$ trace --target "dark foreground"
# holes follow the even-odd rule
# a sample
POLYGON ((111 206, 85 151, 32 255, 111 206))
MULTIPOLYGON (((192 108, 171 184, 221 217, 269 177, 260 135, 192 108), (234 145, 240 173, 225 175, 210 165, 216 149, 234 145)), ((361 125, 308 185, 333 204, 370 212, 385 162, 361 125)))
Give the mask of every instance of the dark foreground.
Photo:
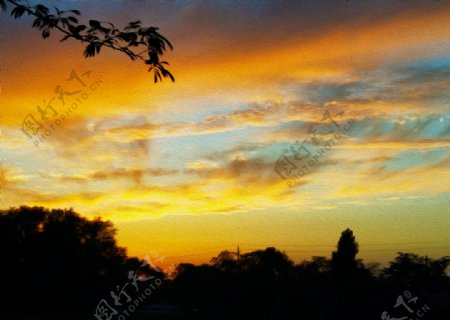
POLYGON ((178 264, 171 279, 155 267, 155 261, 128 257, 125 249, 117 246, 113 224, 98 219, 89 221, 71 210, 51 210, 35 207, 22 207, 0 212, 0 319, 23 320, 71 320, 180 319, 193 320, 250 319, 267 320, 290 319, 303 320, 450 320, 450 278, 448 274, 449 256, 435 259, 411 253, 399 253, 387 267, 365 263, 357 257, 359 246, 351 229, 344 230, 331 257, 313 257, 309 260, 296 264, 283 252, 273 247, 246 253, 223 251, 204 265, 178 264))

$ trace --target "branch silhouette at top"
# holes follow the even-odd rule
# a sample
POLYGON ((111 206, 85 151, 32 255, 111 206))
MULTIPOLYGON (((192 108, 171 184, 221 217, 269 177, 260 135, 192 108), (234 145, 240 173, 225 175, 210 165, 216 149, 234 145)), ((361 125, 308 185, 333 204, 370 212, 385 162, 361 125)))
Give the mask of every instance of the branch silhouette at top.
POLYGON ((167 68, 168 62, 159 60, 168 48, 173 49, 172 45, 168 39, 161 35, 156 27, 143 27, 141 21, 133 21, 121 30, 115 27, 112 23, 105 21, 89 20, 89 25, 79 24, 77 17, 81 15, 80 11, 76 10, 68 10, 62 11, 55 7, 53 14, 49 8, 41 4, 33 5, 25 4, 18 0, 0 0, 0 6, 5 13, 7 10, 7 3, 12 5, 11 14, 16 20, 21 17, 26 13, 35 17, 32 27, 42 30, 42 36, 44 39, 50 36, 51 30, 56 29, 65 35, 60 41, 61 42, 71 38, 87 44, 83 52, 84 58, 94 57, 104 46, 126 54, 132 61, 141 60, 145 62, 149 67, 149 72, 153 72, 154 82, 162 81, 162 78, 170 78, 173 82, 175 79, 167 68))

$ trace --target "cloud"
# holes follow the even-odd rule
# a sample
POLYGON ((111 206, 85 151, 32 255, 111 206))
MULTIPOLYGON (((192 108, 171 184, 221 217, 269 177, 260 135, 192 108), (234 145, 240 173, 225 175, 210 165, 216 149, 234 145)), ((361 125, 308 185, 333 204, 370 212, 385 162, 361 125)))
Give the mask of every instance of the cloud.
POLYGON ((139 185, 143 185, 143 181, 147 176, 152 177, 157 177, 177 174, 178 170, 160 168, 130 169, 123 168, 119 168, 111 171, 99 171, 92 173, 88 175, 89 178, 95 180, 107 180, 124 179, 128 179, 132 180, 135 184, 139 185))
MULTIPOLYGON (((175 44, 175 50, 168 57, 178 82, 154 86, 142 65, 132 64, 110 52, 91 60, 83 60, 76 44, 66 47, 56 42, 44 42, 25 31, 30 27, 21 21, 17 40, 12 38, 16 33, 5 32, 5 59, 17 67, 14 74, 6 73, 6 90, 1 102, 7 119, 1 125, 8 128, 6 151, 23 170, 3 169, 0 174, 6 198, 11 195, 13 200, 55 206, 79 206, 87 215, 105 211, 105 215, 130 218, 186 213, 191 214, 237 212, 284 206, 298 206, 310 201, 323 209, 335 206, 322 203, 328 193, 311 195, 310 190, 320 187, 331 188, 353 175, 361 178, 342 194, 368 197, 384 190, 391 192, 419 192, 423 189, 442 190, 437 186, 444 164, 436 168, 431 161, 424 161, 422 170, 412 165, 403 170, 389 170, 389 164, 400 160, 397 153, 424 150, 429 153, 449 148, 448 104, 450 88, 448 54, 450 42, 448 17, 450 5, 442 2, 343 2, 339 6, 333 1, 301 2, 224 3, 113 3, 107 8, 102 8, 102 15, 120 23, 137 18, 159 26, 175 44), (102 89, 57 130, 41 150, 23 152, 28 140, 16 129, 25 115, 67 78, 67 73, 78 64, 91 68, 104 82, 102 89), (309 127, 323 125, 322 116, 327 109, 333 114, 345 111, 340 121, 357 120, 358 126, 342 138, 328 155, 291 189, 274 171, 276 157, 291 144, 309 137, 309 127), (193 153, 166 166, 167 145, 188 141, 202 150, 201 155, 193 153), (431 181, 408 188, 411 173, 431 181), (223 147, 223 151, 209 152, 212 140, 223 147), (25 88, 27 82, 38 85, 25 88), (150 161, 159 162, 150 168, 150 161), (36 50, 29 51, 30 42, 36 50), (330 180, 326 174, 337 176, 330 180)), ((98 4, 79 3, 83 11, 94 13, 100 8, 98 4)))
POLYGON ((338 188, 336 195, 340 197, 354 197, 362 199, 366 198, 370 204, 378 195, 395 195, 403 197, 409 195, 420 194, 435 195, 448 192, 450 186, 448 168, 450 163, 447 159, 437 164, 429 166, 406 168, 400 172, 396 171, 388 171, 382 167, 377 169, 368 171, 357 180, 344 187, 338 188), (439 181, 442 183, 435 183, 439 181))
POLYGON ((238 157, 228 162, 224 166, 196 167, 188 166, 188 168, 184 171, 189 174, 194 174, 206 179, 229 179, 237 183, 255 184, 260 183, 262 184, 273 183, 278 180, 273 171, 273 164, 260 159, 246 159, 238 157))

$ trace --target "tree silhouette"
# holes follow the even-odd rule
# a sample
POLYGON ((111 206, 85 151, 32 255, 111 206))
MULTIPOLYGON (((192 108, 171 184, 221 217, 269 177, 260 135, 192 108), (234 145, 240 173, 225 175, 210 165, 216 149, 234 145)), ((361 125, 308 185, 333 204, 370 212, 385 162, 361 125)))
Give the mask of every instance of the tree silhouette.
POLYGON ((156 27, 143 27, 141 21, 132 21, 122 30, 115 27, 112 23, 105 21, 93 20, 89 20, 89 25, 79 24, 77 16, 81 15, 80 11, 76 10, 69 10, 63 11, 56 8, 53 13, 46 5, 38 4, 33 6, 23 3, 19 0, 0 0, 0 6, 5 13, 7 10, 7 3, 12 4, 12 8, 10 14, 16 19, 22 17, 25 13, 35 17, 34 21, 32 26, 42 31, 42 36, 45 40, 55 28, 65 36, 59 41, 64 41, 71 38, 86 44, 83 54, 86 58, 92 57, 100 53, 101 47, 106 47, 126 54, 132 61, 141 60, 149 67, 148 71, 153 72, 154 78, 154 82, 162 81, 163 77, 175 81, 174 77, 166 67, 168 62, 159 60, 168 48, 173 49, 172 44, 163 36, 158 32, 156 27))
POLYGON ((330 307, 338 318, 359 319, 367 318, 367 313, 370 309, 367 300, 367 294, 370 288, 373 284, 372 282, 373 278, 369 271, 367 270, 361 260, 357 260, 356 257, 359 251, 359 246, 351 229, 348 228, 342 232, 337 244, 337 250, 332 252, 331 263, 331 277, 337 290, 338 294, 331 299, 333 307, 330 307))
POLYGON ((0 310, 16 309, 35 312, 86 310, 92 310, 99 300, 107 294, 110 288, 127 280, 128 272, 133 270, 139 275, 155 274, 152 270, 138 259, 127 258, 125 249, 117 246, 114 229, 111 223, 95 219, 91 221, 80 216, 72 210, 50 210, 39 207, 23 207, 0 211, 0 281, 2 290, 0 290, 0 310))
POLYGON ((220 252, 218 256, 211 259, 210 262, 216 269, 223 271, 235 271, 238 267, 237 257, 237 253, 228 251, 229 250, 225 250, 225 251, 220 252))
POLYGON ((425 256, 420 256, 416 254, 399 252, 397 257, 390 263, 389 267, 385 268, 381 275, 383 279, 387 281, 390 286, 401 287, 412 290, 441 290, 450 289, 450 280, 446 274, 446 269, 450 264, 450 257, 443 257, 437 260, 431 259, 425 256))
POLYGON ((355 239, 355 236, 353 235, 353 231, 348 228, 342 232, 339 240, 337 246, 337 251, 333 251, 332 255, 331 266, 334 273, 340 278, 347 278, 352 275, 357 268, 359 262, 356 260, 356 256, 359 250, 359 246, 355 239))
POLYGON ((243 269, 248 270, 259 270, 267 275, 272 274, 278 277, 282 274, 289 272, 293 266, 293 263, 285 253, 280 251, 273 247, 269 247, 264 250, 258 250, 253 252, 247 253, 242 256, 242 260, 241 264, 243 269))

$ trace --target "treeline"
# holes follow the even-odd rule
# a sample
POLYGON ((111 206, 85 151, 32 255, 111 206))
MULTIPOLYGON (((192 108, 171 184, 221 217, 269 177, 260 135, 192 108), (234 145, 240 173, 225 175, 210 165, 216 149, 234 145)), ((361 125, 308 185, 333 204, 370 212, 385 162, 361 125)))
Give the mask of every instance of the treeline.
POLYGON ((115 238, 115 230, 112 224, 98 219, 90 221, 71 210, 50 210, 40 207, 23 207, 0 211, 0 314, 27 313, 84 313, 95 319, 94 312, 101 319, 120 319, 147 318, 142 311, 154 305, 179 308, 177 319, 394 319, 450 319, 450 279, 446 272, 450 258, 431 259, 411 253, 400 253, 385 269, 375 265, 367 265, 357 258, 359 247, 351 229, 343 231, 331 258, 319 257, 296 264, 284 253, 272 247, 240 255, 225 250, 205 265, 179 264, 175 278, 170 279, 143 260, 128 257, 124 248, 118 247, 115 238), (145 284, 160 280, 146 297, 142 292, 140 303, 133 295, 145 284), (115 314, 104 312, 105 308, 98 303, 103 300, 117 310, 115 314), (125 316, 122 312, 134 298, 138 302, 125 316))
POLYGON ((450 262, 450 256, 435 260, 410 253, 400 253, 385 269, 376 264, 366 266, 361 260, 357 259, 358 245, 351 229, 342 232, 336 251, 332 252, 331 259, 324 257, 316 257, 298 264, 293 263, 286 254, 274 248, 268 248, 244 254, 238 259, 235 253, 224 251, 210 261, 209 265, 196 266, 189 264, 181 264, 178 269, 178 274, 171 285, 172 289, 171 297, 176 303, 197 306, 215 306, 211 310, 215 311, 214 318, 273 319, 367 319, 400 320, 419 319, 417 312, 425 318, 425 314, 421 309, 425 304, 431 308, 426 311, 426 319, 450 319, 450 279, 446 273, 446 269, 450 262), (410 293, 414 299, 408 306, 412 312, 404 308, 394 307, 400 295, 404 301, 410 293), (229 312, 223 317, 224 311, 229 312), (385 319, 381 316, 385 312, 385 319))

